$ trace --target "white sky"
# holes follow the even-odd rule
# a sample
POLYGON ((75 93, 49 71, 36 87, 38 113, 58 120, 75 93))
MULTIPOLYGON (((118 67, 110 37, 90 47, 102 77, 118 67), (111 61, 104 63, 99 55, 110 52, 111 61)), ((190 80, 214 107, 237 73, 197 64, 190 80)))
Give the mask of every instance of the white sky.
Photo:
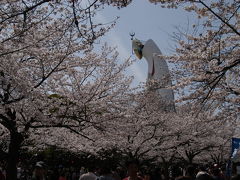
MULTIPOLYGON (((179 10, 161 8, 160 4, 155 5, 151 3, 147 0, 135 0, 128 6, 119 10, 116 8, 111 7, 107 7, 100 12, 95 20, 100 19, 98 20, 102 22, 109 22, 113 20, 118 16, 120 17, 114 29, 113 29, 102 39, 112 46, 116 46, 119 53, 119 59, 124 60, 130 56, 135 57, 132 53, 131 42, 129 32, 135 32, 135 38, 145 41, 152 38, 159 47, 163 54, 169 54, 173 43, 170 36, 176 30, 175 26, 186 26, 188 22, 192 18, 190 13, 185 12, 184 10, 178 9, 179 10)), ((128 71, 129 75, 134 76, 133 86, 137 86, 141 82, 145 82, 147 77, 147 65, 146 60, 142 59, 133 64, 128 71)))

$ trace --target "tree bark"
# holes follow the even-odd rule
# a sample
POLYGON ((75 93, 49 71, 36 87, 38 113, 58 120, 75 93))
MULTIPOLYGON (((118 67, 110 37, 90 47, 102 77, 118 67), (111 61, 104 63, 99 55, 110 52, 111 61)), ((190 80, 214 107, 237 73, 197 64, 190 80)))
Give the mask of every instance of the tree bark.
POLYGON ((20 133, 16 132, 11 132, 10 135, 10 140, 8 156, 6 172, 6 180, 17 180, 17 165, 19 157, 19 155, 21 144, 23 141, 23 137, 20 133))
POLYGON ((163 174, 166 180, 167 178, 167 180, 170 179, 169 174, 169 162, 166 161, 164 157, 161 157, 163 162, 163 174))

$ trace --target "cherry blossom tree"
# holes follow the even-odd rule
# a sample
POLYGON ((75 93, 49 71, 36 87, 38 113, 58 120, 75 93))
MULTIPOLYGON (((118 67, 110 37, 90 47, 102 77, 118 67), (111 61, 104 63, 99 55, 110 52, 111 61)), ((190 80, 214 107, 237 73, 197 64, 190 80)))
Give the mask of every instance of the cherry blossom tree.
POLYGON ((240 91, 239 86, 239 39, 240 35, 239 28, 239 10, 240 6, 239 1, 232 0, 230 1, 221 0, 217 1, 208 1, 200 0, 192 1, 188 0, 180 1, 173 1, 151 0, 149 1, 170 8, 176 8, 179 6, 184 6, 185 10, 192 12, 198 19, 195 24, 192 24, 192 32, 190 26, 188 31, 180 30, 180 32, 176 34, 175 39, 178 43, 175 54, 168 58, 181 66, 178 73, 174 72, 178 77, 177 88, 188 86, 188 92, 182 99, 196 101, 205 107, 204 110, 209 108, 210 106, 214 106, 217 111, 225 111, 225 113, 236 115, 239 110, 239 95, 240 91))
POLYGON ((223 161, 228 158, 229 146, 229 141, 233 133, 234 125, 230 117, 228 123, 222 120, 220 115, 213 117, 211 112, 200 113, 196 118, 195 111, 188 107, 178 107, 177 113, 170 113, 164 112, 162 107, 164 103, 154 92, 145 90, 136 94, 131 94, 127 97, 127 101, 122 101, 122 113, 115 116, 114 120, 106 121, 105 132, 88 129, 90 140, 81 136, 71 135, 71 132, 64 129, 58 129, 58 131, 51 131, 52 135, 41 136, 45 142, 51 145, 56 145, 62 148, 66 148, 79 153, 83 151, 97 156, 99 151, 114 149, 121 153, 125 157, 135 158, 141 160, 151 159, 152 162, 161 162, 165 168, 165 174, 167 177, 169 165, 179 162, 187 164, 209 162, 212 160, 223 161))
POLYGON ((153 101, 148 101, 146 97, 138 96, 142 98, 142 106, 139 100, 128 109, 129 115, 123 118, 124 124, 118 126, 117 130, 121 130, 116 137, 116 142, 122 142, 120 148, 124 147, 123 151, 127 152, 131 152, 133 156, 155 156, 157 151, 170 159, 176 155, 191 164, 195 158, 199 162, 201 157, 207 159, 218 149, 221 154, 227 143, 233 135, 234 127, 238 118, 239 98, 239 56, 239 48, 238 44, 239 38, 239 33, 237 30, 239 25, 238 16, 239 2, 233 1, 206 2, 202 1, 169 1, 153 0, 150 2, 160 3, 169 8, 175 8, 180 5, 185 5, 185 10, 195 12, 199 20, 199 25, 192 24, 192 33, 182 31, 174 37, 179 44, 174 55, 166 57, 178 65, 179 70, 173 73, 175 75, 177 83, 175 85, 176 89, 183 88, 188 92, 181 98, 186 104, 190 103, 189 109, 193 105, 192 111, 188 112, 192 115, 184 115, 179 112, 176 114, 169 114, 159 111, 156 103, 154 107, 150 105, 153 101), (207 152, 210 155, 204 157, 207 152))
POLYGON ((94 41, 105 34, 114 24, 114 23, 107 26, 94 22, 94 14, 107 3, 121 7, 126 6, 127 0, 122 3, 115 1, 89 1, 86 4, 81 1, 58 1, 44 0, 38 1, 34 0, 12 1, 4 0, 0 2, 1 11, 0 14, 0 47, 1 51, 0 56, 0 111, 1 139, 6 140, 7 144, 6 152, 7 154, 7 180, 16 180, 16 165, 18 160, 20 147, 33 142, 42 142, 39 140, 46 140, 48 133, 59 132, 64 128, 83 137, 88 138, 89 129, 96 129, 100 131, 104 131, 104 123, 114 118, 115 111, 122 111, 117 105, 120 97, 127 93, 131 79, 125 77, 123 73, 125 68, 130 64, 129 60, 122 64, 117 63, 117 55, 114 50, 104 45, 100 54, 93 53, 94 41), (36 140, 37 136, 42 138, 36 140))
POLYGON ((164 163, 167 169, 170 164, 179 161, 189 164, 194 163, 192 162, 199 163, 205 161, 211 161, 211 158, 217 154, 221 154, 222 160, 226 160, 229 149, 228 143, 232 137, 234 128, 236 125, 231 118, 223 122, 220 114, 213 116, 213 112, 208 112, 200 113, 196 116, 196 110, 188 106, 179 105, 176 113, 171 113, 165 112, 161 106, 165 106, 160 97, 156 95, 154 91, 150 91, 146 90, 135 95, 130 98, 132 102, 128 108, 126 114, 120 121, 115 123, 116 128, 113 131, 109 130, 109 135, 105 141, 108 142, 106 147, 116 147, 122 151, 125 154, 138 159, 152 159, 164 163), (224 147, 225 152, 222 151, 224 147))
MULTIPOLYGON (((168 8, 176 8, 183 5, 187 11, 195 13, 198 24, 192 24, 192 32, 189 32, 181 30, 175 34, 175 39, 178 43, 175 54, 165 57, 174 63, 178 65, 178 69, 172 73, 176 80, 175 89, 184 88, 182 92, 188 92, 179 98, 186 104, 190 103, 189 107, 194 106, 191 116, 183 116, 179 112, 168 125, 165 124, 168 121, 163 121, 166 127, 173 127, 177 129, 170 129, 171 133, 166 136, 170 139, 172 134, 172 144, 165 140, 162 147, 157 143, 155 144, 150 132, 154 132, 154 137, 157 133, 153 130, 148 129, 149 134, 145 137, 140 137, 141 133, 144 133, 144 126, 151 124, 144 115, 148 110, 142 108, 142 112, 138 112, 136 117, 131 116, 132 126, 127 133, 133 132, 129 136, 125 134, 125 138, 128 137, 124 147, 129 146, 130 152, 136 152, 137 146, 149 143, 147 136, 152 138, 149 147, 157 144, 159 145, 158 149, 176 149, 171 153, 176 153, 182 158, 191 163, 196 156, 206 152, 210 154, 217 148, 223 147, 233 134, 236 122, 239 118, 239 66, 239 34, 238 30, 239 24, 239 9, 240 5, 238 1, 224 1, 210 2, 200 0, 192 1, 187 0, 183 1, 174 1, 150 0, 150 2, 156 3, 168 8), (132 145, 128 144, 130 138, 132 145), (146 120, 140 120, 143 116, 146 120), (222 137, 223 132, 227 135, 222 137), (143 127, 138 126, 143 123, 143 127)), ((155 112, 154 116, 158 119, 154 122, 161 122, 161 115, 155 112)), ((149 119, 154 117, 148 114, 149 119)), ((142 146, 141 151, 145 152, 142 146)), ((129 114, 134 114, 134 110, 129 114)), ((160 135, 164 135, 163 130, 160 135)))
MULTIPOLYGON (((181 67, 178 71, 173 73, 178 81, 176 88, 183 88, 187 93, 183 94, 182 99, 184 102, 195 103, 195 106, 199 106, 201 109, 196 111, 197 116, 202 110, 202 113, 211 113, 213 117, 211 126, 215 129, 217 136, 209 136, 215 139, 214 146, 207 152, 199 154, 197 159, 206 160, 211 158, 215 161, 220 161, 228 159, 229 154, 230 138, 238 135, 239 107, 239 40, 239 9, 240 5, 238 1, 204 1, 200 0, 194 1, 164 1, 152 0, 151 2, 159 3, 165 7, 172 8, 176 8, 183 5, 187 11, 189 11, 198 18, 197 23, 193 23, 192 28, 187 26, 188 30, 178 28, 178 31, 173 38, 179 43, 174 54, 168 58, 181 67)), ((205 143, 212 138, 205 138, 205 143)))
MULTIPOLYGON (((226 124, 223 124, 221 119, 213 118, 210 115, 208 118, 206 113, 200 117, 196 118, 192 117, 189 120, 189 117, 185 117, 184 119, 187 124, 182 130, 182 135, 178 136, 176 150, 177 156, 181 159, 187 164, 198 163, 204 163, 212 161, 210 155, 216 152, 215 150, 227 144, 230 140, 232 136, 232 126, 226 126, 226 124), (224 137, 223 133, 224 131, 224 137)), ((229 150, 230 150, 229 146, 224 150, 226 150, 224 155, 228 154, 229 150)), ((221 160, 227 160, 226 156, 221 160)))

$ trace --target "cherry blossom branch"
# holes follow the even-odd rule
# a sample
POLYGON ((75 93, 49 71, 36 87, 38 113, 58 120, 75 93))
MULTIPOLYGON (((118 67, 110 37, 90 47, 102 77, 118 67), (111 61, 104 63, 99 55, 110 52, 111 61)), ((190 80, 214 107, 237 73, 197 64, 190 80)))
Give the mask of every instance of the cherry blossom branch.
POLYGON ((218 74, 222 72, 226 73, 227 71, 236 66, 239 64, 240 64, 240 59, 236 59, 233 63, 233 64, 230 65, 225 67, 221 70, 212 72, 210 71, 205 72, 208 74, 218 74))
POLYGON ((86 8, 84 10, 90 9, 94 4, 96 4, 98 0, 96 0, 86 8))
POLYGON ((45 80, 49 78, 51 74, 53 74, 56 70, 63 62, 68 56, 70 54, 72 54, 68 52, 70 48, 70 40, 67 48, 66 53, 53 69, 45 76, 46 75, 43 76, 41 81, 33 87, 36 88, 38 88, 45 80))
POLYGON ((73 0, 72 3, 72 7, 74 19, 74 22, 76 26, 78 31, 82 38, 83 37, 84 38, 79 26, 79 24, 76 13, 75 0, 73 0))
POLYGON ((93 22, 92 21, 90 8, 89 7, 88 11, 90 24, 92 33, 92 39, 90 43, 91 45, 93 42, 96 38, 93 26, 93 22))
POLYGON ((70 126, 62 124, 58 124, 60 125, 30 125, 30 128, 38 129, 43 128, 64 128, 68 129, 73 132, 93 142, 94 142, 96 141, 92 139, 85 135, 74 129, 73 129, 74 127, 77 128, 80 126, 74 126, 70 125, 70 126))
POLYGON ((27 8, 23 11, 12 15, 8 17, 1 21, 0 20, 0 24, 3 23, 8 20, 17 16, 26 14, 28 12, 43 4, 47 2, 50 2, 52 0, 44 0, 30 7, 25 7, 27 8))
POLYGON ((10 130, 12 126, 9 124, 9 119, 5 116, 2 114, 0 114, 0 119, 2 119, 2 121, 0 123, 5 126, 8 130, 10 130))
MULTIPOLYGON (((28 45, 26 46, 25 46, 21 48, 11 51, 5 52, 1 54, 0 55, 0 56, 4 56, 12 53, 18 52, 22 50, 26 49, 32 46, 33 45, 28 45)), ((36 44, 48 38, 56 32, 53 32, 49 34, 43 38, 42 38, 36 42, 35 41, 36 44)))
MULTIPOLYGON (((198 1, 212 13, 220 20, 229 27, 234 31, 232 32, 234 32, 238 35, 240 35, 240 31, 239 33, 230 23, 227 22, 229 21, 226 21, 220 16, 216 13, 207 5, 201 0, 198 1)), ((234 13, 236 13, 240 7, 240 6, 238 6, 234 13)))

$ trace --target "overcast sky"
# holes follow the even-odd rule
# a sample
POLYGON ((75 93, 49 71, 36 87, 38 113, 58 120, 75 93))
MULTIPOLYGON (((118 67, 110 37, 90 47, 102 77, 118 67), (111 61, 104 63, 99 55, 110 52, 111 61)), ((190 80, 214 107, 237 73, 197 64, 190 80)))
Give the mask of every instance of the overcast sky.
MULTIPOLYGON (((111 7, 107 7, 102 11, 98 15, 97 19, 104 22, 110 22, 118 16, 120 17, 114 29, 113 29, 105 36, 103 40, 108 42, 112 46, 117 46, 117 49, 120 54, 120 59, 123 60, 127 58, 132 55, 134 59, 136 57, 132 53, 130 32, 135 32, 135 38, 145 41, 152 38, 159 47, 163 54, 169 54, 172 46, 174 42, 171 39, 170 35, 176 30, 176 26, 186 26, 189 20, 191 21, 191 15, 183 10, 179 9, 178 10, 161 8, 160 4, 156 5, 151 3, 147 0, 134 0, 130 5, 125 8, 119 10, 116 8, 111 7)), ((145 82, 147 77, 147 62, 143 59, 138 61, 132 65, 127 73, 130 75, 134 76, 134 80, 133 85, 136 86, 141 82, 145 82)))

